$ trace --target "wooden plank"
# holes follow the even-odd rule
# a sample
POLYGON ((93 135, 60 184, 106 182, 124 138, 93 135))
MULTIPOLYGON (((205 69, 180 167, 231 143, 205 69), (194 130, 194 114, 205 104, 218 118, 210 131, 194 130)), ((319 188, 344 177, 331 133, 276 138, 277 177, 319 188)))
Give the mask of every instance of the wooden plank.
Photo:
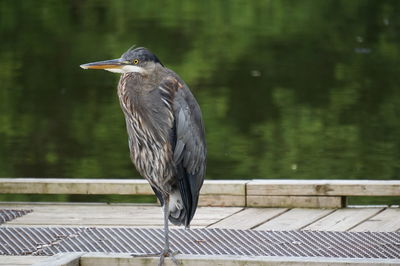
MULTIPOLYGON (((142 179, 65 179, 43 178, 0 178, 0 193, 8 194, 6 193, 24 194, 28 193, 35 194, 109 194, 132 195, 154 195, 154 193, 146 180, 142 179)), ((245 186, 248 181, 242 180, 206 180, 201 191, 201 194, 206 195, 236 195, 238 196, 245 195, 245 186)))
MULTIPOLYGON (((255 180, 251 181, 241 180, 206 180, 201 193, 205 195, 216 195, 220 194, 225 195, 242 195, 246 194, 246 188, 248 195, 319 195, 342 196, 400 196, 400 181, 394 180, 255 180)), ((146 180, 140 179, 62 179, 40 178, 0 178, 0 193, 24 193, 57 194, 121 194, 154 195, 146 180)))
POLYGON ((46 256, 2 256, 4 255, 0 256, 0 266, 12 266, 27 265, 31 265, 38 262, 42 261, 50 257, 46 256))
MULTIPOLYGON (((387 265, 400 265, 400 259, 349 258, 336 258, 314 257, 305 257, 263 256, 255 256, 251 257, 247 256, 217 255, 183 255, 179 254, 175 256, 179 265, 192 266, 219 266, 223 265, 244 266, 261 266, 265 265, 274 266, 342 266, 387 265)), ((157 265, 159 261, 159 257, 133 257, 129 254, 90 253, 81 257, 80 264, 82 266, 102 266, 117 265, 121 266, 138 265, 157 265)), ((165 258, 165 266, 172 266, 177 265, 172 262, 170 258, 165 258)))
POLYGON ((238 196, 236 195, 205 195, 201 194, 199 198, 199 202, 198 204, 199 206, 220 207, 225 206, 240 207, 245 206, 246 202, 246 198, 245 195, 238 196))
POLYGON ((75 179, 31 178, 0 178, 0 192, 5 194, 10 193, 23 194, 27 193, 36 194, 109 194, 132 195, 154 195, 154 193, 146 180, 138 179, 75 179))
POLYGON ((242 229, 250 229, 279 215, 288 210, 285 208, 247 208, 226 218, 208 227, 213 228, 221 228, 242 229))
MULTIPOLYGON (((339 209, 325 217, 302 229, 307 230, 330 231, 346 231, 377 214, 384 209, 382 208, 347 208, 343 209, 339 209)), ((400 213, 397 218, 400 219, 400 213)))
POLYGON ((343 202, 342 197, 335 197, 331 196, 327 197, 321 196, 247 196, 247 207, 277 207, 300 208, 339 208, 343 206, 343 202))
POLYGON ((325 216, 334 211, 335 210, 329 209, 306 209, 296 208, 284 213, 281 215, 271 220, 266 222, 255 228, 257 230, 298 230, 319 219, 325 216))
POLYGON ((205 181, 201 190, 201 194, 204 195, 237 195, 241 196, 246 194, 246 184, 250 181, 246 180, 205 180, 205 181))
POLYGON ((254 180, 247 183, 247 195, 315 195, 338 196, 400 196, 400 181, 396 180, 254 180))
POLYGON ((395 231, 400 229, 400 208, 388 208, 376 215, 367 220, 355 227, 350 230, 351 231, 380 231, 384 232, 395 231))
POLYGON ((79 266, 80 264, 80 260, 81 256, 86 253, 80 252, 72 252, 68 253, 59 253, 36 263, 32 264, 32 266, 48 266, 52 265, 63 266, 79 266))
MULTIPOLYGON (((28 225, 35 226, 44 225, 48 226, 51 225, 70 226, 74 225, 91 226, 124 226, 157 227, 163 225, 163 215, 160 207, 156 206, 140 206, 130 205, 120 206, 116 205, 110 206, 105 205, 101 206, 79 205, 35 205, 17 205, 21 209, 32 209, 33 212, 8 222, 2 226, 28 225)), ((207 226, 227 217, 241 210, 243 208, 227 207, 199 207, 192 221, 191 225, 196 226, 207 226)), ((1 204, 2 209, 6 208, 15 209, 16 205, 10 205, 1 204)))

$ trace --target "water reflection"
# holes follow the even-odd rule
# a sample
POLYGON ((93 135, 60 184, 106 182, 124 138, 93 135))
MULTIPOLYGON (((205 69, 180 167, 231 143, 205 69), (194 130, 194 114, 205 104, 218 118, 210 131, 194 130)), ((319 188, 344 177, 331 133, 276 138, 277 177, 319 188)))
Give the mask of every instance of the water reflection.
POLYGON ((275 178, 400 179, 400 128, 399 51, 400 2, 394 1, 204 1, 159 1, 59 1, 28 1, 0 1, 0 176, 14 177, 25 176, 121 178, 139 177, 129 160, 125 128, 115 91, 118 75, 100 71, 84 72, 78 67, 81 63, 117 57, 133 44, 145 46, 154 51, 165 64, 176 71, 190 85, 202 108, 206 125, 209 154, 207 177, 212 179, 275 178))

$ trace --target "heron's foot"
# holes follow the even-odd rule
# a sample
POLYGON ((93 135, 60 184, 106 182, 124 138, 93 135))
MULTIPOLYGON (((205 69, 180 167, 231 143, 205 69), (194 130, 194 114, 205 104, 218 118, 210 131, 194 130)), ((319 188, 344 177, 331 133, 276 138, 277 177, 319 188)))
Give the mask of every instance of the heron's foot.
POLYGON ((163 266, 164 264, 164 258, 169 256, 175 265, 180 265, 175 257, 178 253, 178 251, 172 251, 169 249, 166 250, 163 250, 160 256, 160 260, 158 266, 163 266))

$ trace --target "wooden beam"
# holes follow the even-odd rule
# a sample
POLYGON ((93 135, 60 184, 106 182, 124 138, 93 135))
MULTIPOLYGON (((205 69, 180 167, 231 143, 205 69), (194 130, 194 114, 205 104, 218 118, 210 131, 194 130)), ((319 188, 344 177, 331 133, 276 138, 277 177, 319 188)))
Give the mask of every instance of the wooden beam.
POLYGON ((0 260, 0 266, 31 266, 35 264, 36 263, 47 260, 51 256, 35 256, 31 255, 23 256, 12 256, 6 255, 8 256, 1 255, 0 260))
POLYGON ((244 196, 246 193, 246 184, 250 181, 248 180, 205 180, 205 181, 201 190, 201 194, 206 195, 235 195, 244 196))
POLYGON ((32 266, 48 266, 52 265, 63 266, 79 266, 80 264, 80 260, 81 256, 85 254, 84 252, 73 252, 69 253, 59 253, 36 263, 32 264, 32 266))
POLYGON ((247 195, 285 195, 301 196, 299 195, 316 196, 400 196, 400 181, 396 180, 254 180, 247 183, 247 195))
POLYGON ((318 196, 247 196, 247 207, 276 207, 299 208, 339 208, 344 207, 344 203, 342 197, 336 197, 328 196, 330 197, 318 196))
MULTIPOLYGON (((254 266, 270 265, 271 266, 298 266, 303 265, 316 266, 320 266, 371 265, 398 265, 400 261, 399 259, 386 259, 364 258, 336 258, 314 257, 305 257, 263 256, 243 256, 221 255, 184 255, 178 254, 175 257, 180 265, 191 266, 208 266, 233 265, 237 266, 241 265, 254 266)), ((101 266, 118 265, 122 266, 135 265, 157 265, 159 261, 159 257, 134 257, 130 254, 96 253, 89 253, 82 256, 80 260, 80 266, 101 266)), ((170 258, 166 257, 165 260, 165 266, 171 266, 175 265, 170 258)))
MULTIPOLYGON (((255 180, 251 181, 245 180, 206 180, 201 191, 199 206, 233 206, 268 207, 309 207, 336 208, 344 205, 341 198, 348 196, 400 196, 400 181, 390 180, 386 181, 376 180, 255 180)), ((146 180, 142 179, 65 179, 43 178, 0 178, 0 193, 7 194, 67 194, 104 195, 108 194, 125 195, 155 195, 146 180)))
MULTIPOLYGON (((95 195, 104 194, 133 195, 155 195, 147 181, 143 179, 65 179, 43 178, 0 178, 0 193, 7 194, 76 194, 95 195)), ((201 190, 199 202, 199 206, 245 206, 246 202, 245 193, 246 195, 246 183, 249 181, 241 180, 206 180, 201 190)))
MULTIPOLYGON (((142 179, 70 179, 62 178, 58 179, 52 178, 0 178, 0 193, 11 194, 9 193, 22 194, 106 194, 135 195, 153 195, 154 193, 146 180, 142 179)), ((206 195, 245 195, 245 184, 249 181, 241 180, 206 180, 201 190, 201 194, 206 195)))
MULTIPOLYGON (((302 196, 400 196, 400 181, 392 180, 254 180, 250 181, 242 180, 206 180, 201 191, 202 195, 236 195, 240 196, 245 194, 249 195, 302 196)), ((132 195, 153 195, 153 192, 145 179, 72 179, 36 178, 0 178, 0 193, 30 194, 109 194, 132 195)))
POLYGON ((153 195, 154 193, 146 180, 136 179, 64 179, 42 178, 0 178, 0 193, 7 194, 13 193, 18 194, 108 194, 131 195, 153 195))
POLYGON ((243 180, 206 180, 200 192, 199 202, 199 206, 211 206, 215 207, 220 206, 228 206, 239 207, 246 206, 246 183, 249 181, 243 180))
POLYGON ((236 195, 205 195, 201 193, 200 198, 199 196, 199 201, 198 205, 200 206, 217 207, 225 207, 229 206, 234 207, 241 207, 246 206, 246 199, 245 195, 240 196, 236 195))
MULTIPOLYGON (((399 265, 400 259, 350 258, 336 258, 314 257, 289 257, 279 256, 273 257, 259 256, 253 257, 222 255, 182 255, 178 254, 176 257, 179 263, 186 266, 204 266, 237 265, 257 266, 261 265, 280 266, 298 266, 303 265, 314 266, 329 266, 370 265, 399 265)), ((134 257, 130 254, 118 253, 88 253, 81 255, 79 261, 79 265, 84 266, 101 266, 118 265, 122 266, 135 265, 157 265, 159 261, 159 257, 134 257)), ((42 261, 44 264, 33 264, 36 265, 67 265, 65 264, 54 264, 59 262, 56 260, 48 260, 52 257, 37 256, 1 256, 0 265, 8 266, 13 265, 32 265, 32 263, 42 261)), ((171 266, 175 265, 170 258, 165 258, 165 266, 171 266)), ((57 257, 58 255, 52 256, 57 257)))

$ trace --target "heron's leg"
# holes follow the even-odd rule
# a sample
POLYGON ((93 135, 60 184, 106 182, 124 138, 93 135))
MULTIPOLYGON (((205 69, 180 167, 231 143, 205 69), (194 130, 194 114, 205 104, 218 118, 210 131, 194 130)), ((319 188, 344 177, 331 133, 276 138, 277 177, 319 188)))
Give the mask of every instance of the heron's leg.
POLYGON ((161 254, 160 259, 159 266, 162 266, 164 262, 164 259, 167 255, 171 258, 175 265, 178 265, 178 263, 175 257, 174 258, 175 252, 171 252, 170 248, 169 237, 169 223, 168 219, 169 213, 169 197, 167 197, 164 201, 163 211, 164 215, 164 237, 165 241, 164 244, 164 248, 161 254))
POLYGON ((164 250, 164 254, 167 254, 169 251, 169 223, 168 219, 169 213, 169 196, 168 199, 165 200, 163 208, 164 218, 164 233, 165 241, 164 250))

